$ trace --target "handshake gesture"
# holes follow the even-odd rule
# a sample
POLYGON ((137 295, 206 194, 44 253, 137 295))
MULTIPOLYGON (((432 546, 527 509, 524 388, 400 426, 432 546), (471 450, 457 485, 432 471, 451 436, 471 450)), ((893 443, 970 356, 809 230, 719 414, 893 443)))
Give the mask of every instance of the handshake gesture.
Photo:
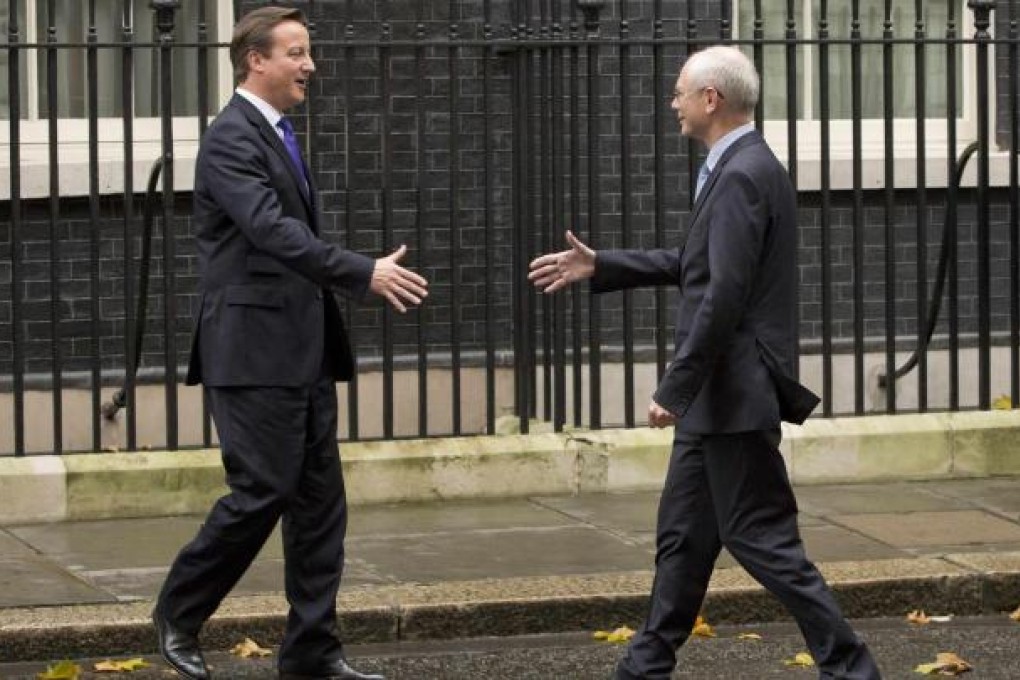
MULTIPOLYGON (((532 260, 528 277, 537 288, 546 294, 553 293, 575 282, 590 278, 594 275, 595 269, 596 252, 576 237, 571 231, 567 230, 565 236, 570 249, 542 255, 532 260)), ((648 411, 648 426, 659 428, 671 426, 676 423, 676 416, 651 399, 648 411)))

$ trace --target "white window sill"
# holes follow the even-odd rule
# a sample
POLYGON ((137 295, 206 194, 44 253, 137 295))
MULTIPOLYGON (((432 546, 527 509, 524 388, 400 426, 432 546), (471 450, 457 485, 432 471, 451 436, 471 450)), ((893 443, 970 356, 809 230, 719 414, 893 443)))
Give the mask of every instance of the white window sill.
MULTIPOLYGON (((90 191, 89 149, 87 143, 65 142, 58 147, 59 171, 59 194, 62 198, 88 196, 90 191)), ((20 199, 25 200, 45 198, 50 196, 49 149, 47 144, 28 143, 20 145, 20 199)), ((124 172, 123 144, 110 142, 98 144, 98 191, 101 196, 124 192, 124 172)), ((193 188, 195 160, 198 148, 197 140, 180 140, 173 145, 174 163, 174 191, 189 191, 193 188)), ((144 193, 153 164, 162 154, 161 142, 134 142, 132 179, 134 193, 144 193)), ((10 148, 0 144, 0 201, 10 201, 11 195, 10 148)), ((161 177, 159 187, 163 187, 161 177)))
MULTIPOLYGON (((797 151, 797 187, 799 191, 820 191, 822 187, 821 148, 816 144, 799 144, 797 151)), ((861 185, 864 190, 884 189, 886 185, 885 145, 867 145, 861 148, 861 185)), ((947 189, 948 185, 948 150, 944 144, 927 144, 925 151, 924 187, 933 190, 947 189)), ((853 154, 851 148, 840 144, 831 148, 829 162, 829 188, 834 191, 853 190, 853 154)), ((893 185, 895 189, 917 189, 917 152, 914 144, 893 147, 893 185)), ((993 145, 989 155, 989 186, 994 188, 1009 187, 1011 156, 1007 150, 999 150, 993 145)), ((977 184, 978 157, 976 152, 968 161, 961 179, 961 188, 974 188, 977 184)), ((769 144, 778 158, 788 168, 788 151, 785 145, 769 144)), ((959 144, 957 152, 952 155, 958 160, 963 150, 971 140, 965 140, 959 144)))

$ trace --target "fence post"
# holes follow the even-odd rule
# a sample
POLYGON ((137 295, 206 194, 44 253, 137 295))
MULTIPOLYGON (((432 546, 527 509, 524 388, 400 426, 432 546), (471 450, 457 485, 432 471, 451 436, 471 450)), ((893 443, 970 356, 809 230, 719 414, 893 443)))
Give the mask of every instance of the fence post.
POLYGON ((164 378, 166 421, 166 446, 170 451, 178 448, 177 362, 176 341, 177 312, 175 276, 175 256, 173 218, 174 191, 173 186, 173 156, 172 55, 175 12, 180 6, 180 0, 150 0, 150 5, 155 13, 155 24, 159 33, 161 141, 163 168, 163 215, 164 347, 164 378))
POLYGON ((989 180, 989 107, 988 57, 990 14, 996 5, 996 0, 968 0, 968 6, 974 14, 977 65, 978 139, 978 154, 976 203, 977 225, 978 366, 978 406, 984 411, 990 408, 990 276, 988 184, 989 180))

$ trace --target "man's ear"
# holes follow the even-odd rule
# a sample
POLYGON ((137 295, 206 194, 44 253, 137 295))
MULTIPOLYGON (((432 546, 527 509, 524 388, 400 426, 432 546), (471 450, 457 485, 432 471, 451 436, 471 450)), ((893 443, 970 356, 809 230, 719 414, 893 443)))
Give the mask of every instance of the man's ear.
POLYGON ((256 49, 250 49, 245 56, 248 66, 250 72, 256 72, 261 73, 263 69, 264 56, 256 49))

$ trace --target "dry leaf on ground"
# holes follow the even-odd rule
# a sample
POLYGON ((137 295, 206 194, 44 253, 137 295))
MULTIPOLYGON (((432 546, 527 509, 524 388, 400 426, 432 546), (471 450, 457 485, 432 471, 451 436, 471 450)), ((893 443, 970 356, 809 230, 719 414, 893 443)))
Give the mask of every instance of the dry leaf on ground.
POLYGON ((907 614, 907 621, 913 624, 922 625, 930 623, 949 623, 953 618, 953 614, 943 615, 935 615, 929 616, 922 610, 915 610, 907 614))
POLYGON ((998 410, 1009 410, 1013 408, 1011 398, 1007 395, 1001 395, 993 401, 991 405, 993 409, 998 410))
POLYGON ((241 658, 262 657, 269 656, 272 654, 271 650, 260 647, 256 642, 249 638, 245 638, 242 642, 234 646, 230 651, 230 653, 241 658))
POLYGON ((717 637, 714 628, 708 624, 702 616, 698 616, 691 632, 691 636, 710 638, 717 637))
POLYGON ((786 659, 782 662, 789 667, 811 667, 815 665, 813 659, 809 653, 805 652, 800 652, 790 659, 786 659))
POLYGON ((1014 621, 1020 622, 1020 606, 1018 606, 1018 608, 1009 615, 1009 618, 1013 620, 1014 621))
POLYGON ((626 626, 622 626, 612 631, 604 631, 600 630, 595 632, 593 636, 595 639, 613 643, 623 643, 629 641, 635 633, 635 631, 626 626))
POLYGON ((972 670, 972 666, 952 652, 938 653, 935 663, 919 664, 915 669, 916 673, 931 675, 955 676, 968 672, 972 670))
POLYGON ((907 614, 907 621, 913 624, 922 625, 930 623, 930 619, 923 610, 914 610, 907 614))
POLYGON ((755 633, 743 633, 738 635, 738 639, 743 640, 759 640, 757 641, 763 640, 762 635, 755 633))
POLYGON ((93 668, 97 672, 132 672, 149 666, 150 665, 141 658, 130 658, 132 659, 114 660, 108 660, 96 663, 93 668))
POLYGON ((79 665, 67 660, 63 660, 53 665, 48 666, 46 671, 36 675, 37 680, 79 680, 82 670, 79 665))

